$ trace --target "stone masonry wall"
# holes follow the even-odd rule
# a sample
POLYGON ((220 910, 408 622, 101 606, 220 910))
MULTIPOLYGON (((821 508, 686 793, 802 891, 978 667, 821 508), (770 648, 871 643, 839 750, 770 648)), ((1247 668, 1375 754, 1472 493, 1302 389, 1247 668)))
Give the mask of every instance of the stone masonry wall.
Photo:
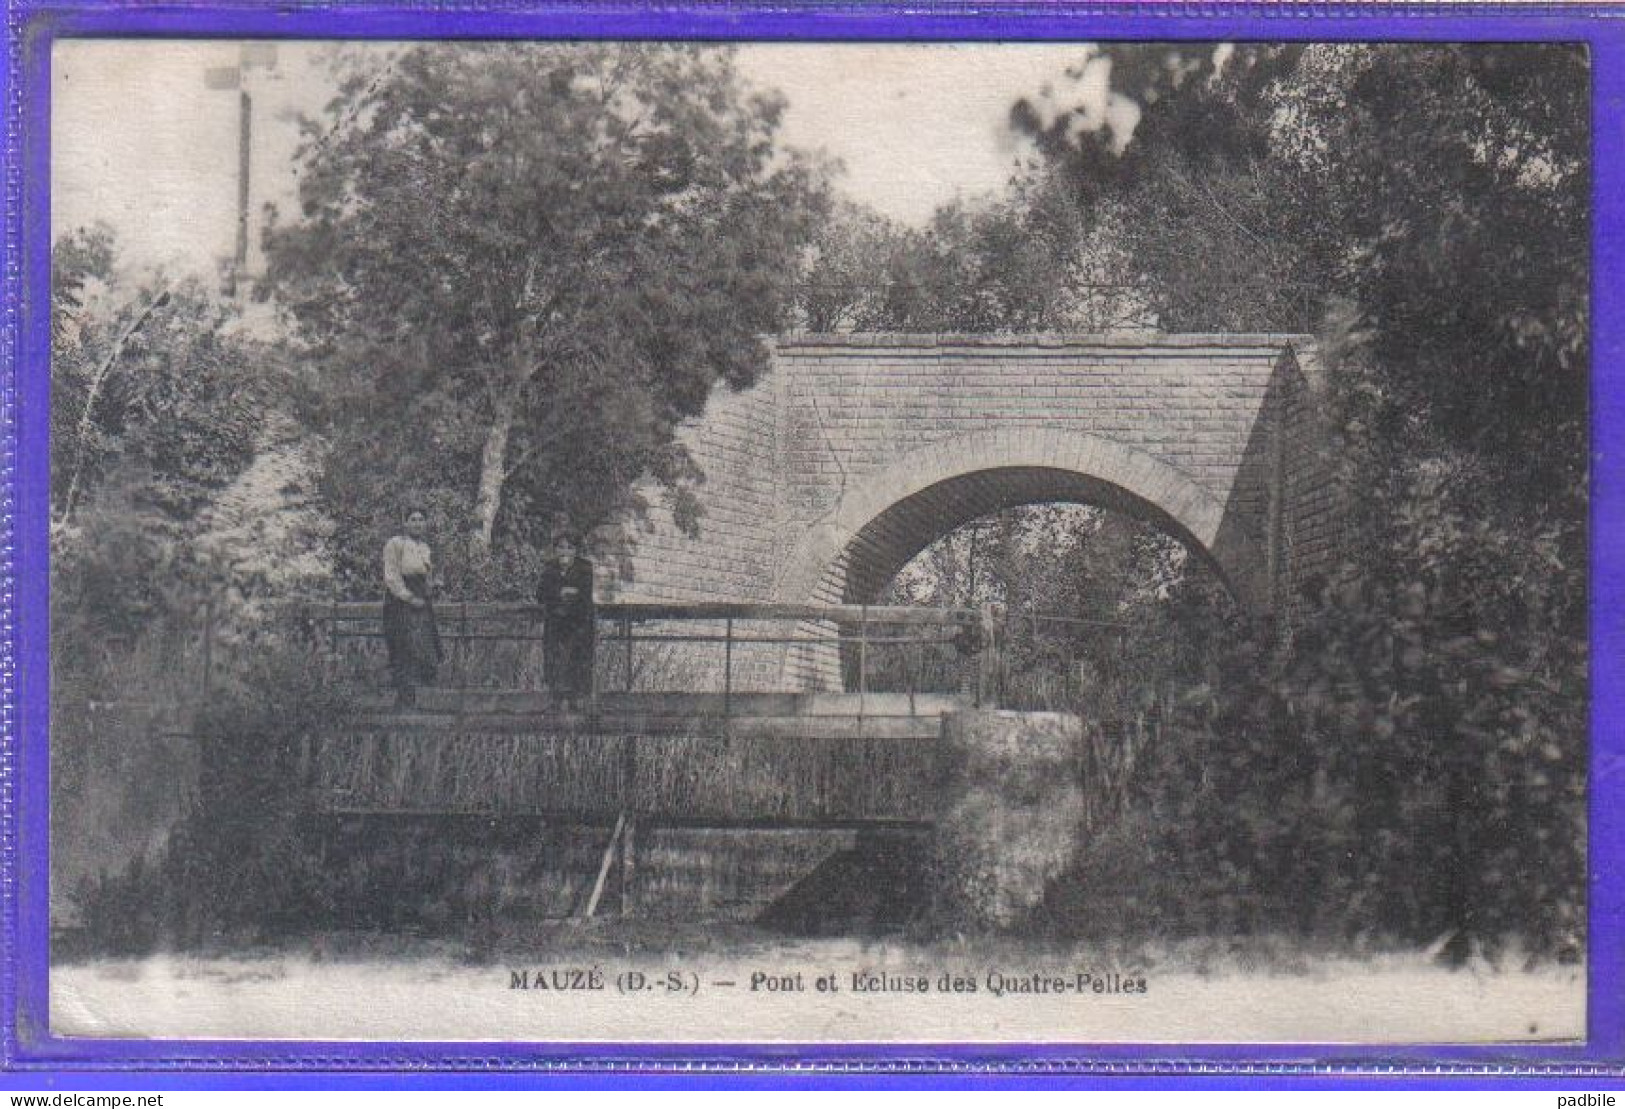
MULTIPOLYGON (((771 369, 750 391, 720 394, 682 436, 706 475, 699 537, 683 536, 663 506, 651 512, 651 529, 638 535, 633 580, 617 584, 613 595, 627 600, 804 600, 839 598, 853 538, 889 501, 919 494, 922 481, 960 482, 958 500, 979 508, 1026 501, 1043 492, 1033 475, 1048 467, 1130 490, 1152 518, 1185 525, 1240 585, 1270 571, 1277 580, 1243 602, 1273 606, 1283 586, 1295 587, 1334 547, 1330 472, 1300 366, 1313 363, 1312 339, 1286 335, 1155 335, 1125 336, 979 336, 801 335, 778 339, 771 369), (975 475, 953 472, 963 458, 978 468, 975 475), (1002 465, 1022 477, 999 484, 1002 465)), ((946 530, 930 510, 894 513, 889 542, 898 551, 922 547, 946 530)), ((756 679, 770 681, 779 651, 763 650, 737 662, 756 679)))
POLYGON ((836 336, 785 340, 776 358, 787 379, 788 437, 785 508, 791 519, 812 517, 829 507, 845 476, 872 471, 928 443, 992 427, 1061 429, 1096 435, 1149 453, 1181 469, 1222 499, 1227 496, 1286 337, 1161 336, 1135 339, 836 336))
POLYGON ((1313 348, 1299 349, 1295 367, 1289 378, 1293 385, 1286 420, 1286 442, 1283 472, 1285 514, 1284 523, 1284 567, 1276 606, 1289 621, 1302 600, 1311 580, 1333 568, 1342 545, 1346 493, 1337 451, 1338 443, 1318 402, 1321 368, 1313 348))

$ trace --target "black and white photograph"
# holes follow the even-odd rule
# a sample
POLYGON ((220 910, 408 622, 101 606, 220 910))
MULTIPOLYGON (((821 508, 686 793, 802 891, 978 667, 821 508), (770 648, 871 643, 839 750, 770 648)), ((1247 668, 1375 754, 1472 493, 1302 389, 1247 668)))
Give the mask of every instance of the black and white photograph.
POLYGON ((60 1036, 149 1039, 856 1044, 1443 1044, 1580 1042, 1586 1030, 1591 77, 1587 47, 1568 43, 358 41, 60 38, 50 52, 50 1032, 60 1036))

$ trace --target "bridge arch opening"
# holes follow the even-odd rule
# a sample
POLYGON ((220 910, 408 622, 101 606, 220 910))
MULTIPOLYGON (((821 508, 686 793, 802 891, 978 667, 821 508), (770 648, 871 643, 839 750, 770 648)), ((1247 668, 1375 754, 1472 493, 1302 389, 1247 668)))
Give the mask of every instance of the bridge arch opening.
MULTIPOLYGON (((964 524, 928 545, 898 572, 876 598, 879 605, 954 608, 996 606, 997 647, 981 670, 978 691, 990 693, 1001 708, 1075 712, 1107 725, 1138 719, 1183 701, 1185 695, 1212 678, 1210 663, 1218 645, 1243 632, 1237 604, 1208 558, 1164 525, 1098 502, 1040 502, 1003 509, 964 524)), ((858 666, 865 666, 860 688, 879 693, 904 693, 917 689, 970 691, 978 678, 978 660, 964 657, 951 643, 914 644, 867 650, 862 660, 847 641, 842 650, 842 682, 848 692, 860 687, 858 666)))
POLYGON ((855 482, 797 544, 784 563, 775 592, 778 600, 794 603, 869 603, 900 568, 938 537, 975 518, 1018 505, 1053 502, 1095 504, 1150 523, 1177 538, 1211 564, 1243 610, 1264 615, 1270 608, 1270 571, 1262 537, 1253 534, 1229 504, 1181 470, 1127 444, 1095 436, 1037 429, 993 431, 950 438, 902 455, 892 466, 855 482))
MULTIPOLYGON (((1262 588, 1264 565, 1256 544, 1227 523, 1223 508, 1179 472, 1112 444, 1067 444, 1074 460, 1081 450, 1097 463, 1089 469, 1034 457, 1030 440, 1001 456, 985 442, 974 448, 931 452, 848 493, 830 524, 812 535, 785 570, 792 589, 780 592, 781 599, 830 604, 878 604, 896 601, 886 593, 901 571, 931 546, 973 522, 1031 505, 1082 505, 1169 537, 1182 547, 1195 572, 1220 586, 1215 592, 1232 602, 1236 615, 1267 612, 1267 590, 1262 588)), ((851 646, 839 652, 815 647, 790 651, 785 660, 787 683, 796 688, 855 689, 858 678, 851 646)))
POLYGON ((972 522, 1014 508, 1044 504, 1083 505, 1117 513, 1171 536, 1215 573, 1233 595, 1236 589, 1217 560, 1194 533, 1166 510, 1114 484, 1087 474, 1057 468, 1021 466, 982 470, 939 481, 893 504, 859 529, 819 584, 818 599, 854 604, 877 604, 900 571, 931 545, 972 522))

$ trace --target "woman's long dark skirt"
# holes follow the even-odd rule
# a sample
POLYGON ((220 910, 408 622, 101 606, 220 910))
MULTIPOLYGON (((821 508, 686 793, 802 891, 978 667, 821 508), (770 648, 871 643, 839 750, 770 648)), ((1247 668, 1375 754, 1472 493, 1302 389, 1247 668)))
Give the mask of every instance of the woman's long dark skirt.
POLYGON ((550 622, 544 626, 544 664, 548 689, 556 696, 572 700, 589 697, 592 693, 596 647, 596 626, 594 611, 589 607, 582 613, 550 622))
MULTIPOLYGON (((432 603, 416 606, 401 600, 386 591, 383 614, 383 630, 392 685, 403 703, 413 704, 418 686, 434 684, 442 657, 440 639, 432 603)), ((427 597, 427 584, 420 576, 409 576, 404 581, 415 595, 427 597)))

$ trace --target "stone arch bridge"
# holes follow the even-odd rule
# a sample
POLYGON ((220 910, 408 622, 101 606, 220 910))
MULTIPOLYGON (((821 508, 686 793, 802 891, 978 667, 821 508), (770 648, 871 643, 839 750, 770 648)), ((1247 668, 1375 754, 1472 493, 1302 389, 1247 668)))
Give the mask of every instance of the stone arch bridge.
MULTIPOLYGON (((600 583, 606 599, 652 602, 872 603, 913 555, 963 523, 1006 507, 1043 502, 1080 502, 1118 509, 1164 528, 1212 564, 1244 610, 1288 619, 1306 578, 1327 566, 1337 543, 1337 503, 1331 445, 1316 408, 1318 361, 1312 337, 1282 334, 996 335, 795 335, 775 341, 770 370, 749 390, 720 394, 681 434, 703 472, 701 534, 686 537, 663 508, 637 534, 629 579, 600 583)), ((750 664, 757 682, 769 688, 816 688, 830 683, 830 669, 806 664, 803 650, 760 651, 750 664)))

